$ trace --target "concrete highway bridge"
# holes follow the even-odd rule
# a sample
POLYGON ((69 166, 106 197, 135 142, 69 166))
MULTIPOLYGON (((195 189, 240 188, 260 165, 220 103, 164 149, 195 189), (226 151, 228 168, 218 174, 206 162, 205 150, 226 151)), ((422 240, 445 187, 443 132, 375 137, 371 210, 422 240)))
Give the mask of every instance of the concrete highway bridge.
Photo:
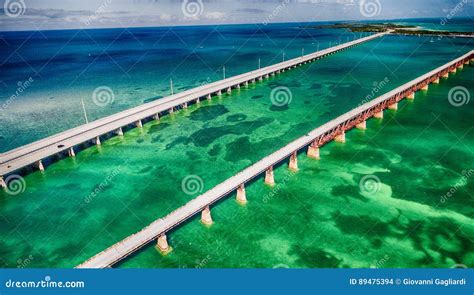
POLYGON ((388 32, 372 35, 286 61, 256 70, 208 84, 166 97, 153 102, 147 103, 95 121, 68 130, 7 152, 0 154, 0 187, 6 188, 5 176, 23 168, 33 166, 42 171, 46 168, 43 159, 52 159, 52 156, 66 154, 74 157, 79 145, 92 142, 99 145, 106 135, 115 134, 122 137, 125 127, 134 126, 141 128, 144 121, 151 119, 159 119, 161 115, 174 112, 179 109, 188 107, 190 103, 199 103, 201 99, 210 99, 214 95, 221 95, 223 91, 229 93, 233 89, 253 83, 313 61, 388 34, 388 32))
MULTIPOLYGON (((273 167, 285 161, 289 162, 288 167, 294 171, 298 170, 297 157, 298 152, 305 150, 308 156, 312 158, 319 158, 319 148, 328 142, 333 140, 345 142, 345 132, 353 128, 366 128, 365 122, 370 118, 383 118, 383 110, 388 109, 397 109, 398 102, 404 99, 415 99, 415 92, 422 90, 426 91, 431 83, 439 83, 441 78, 447 78, 452 73, 473 61, 474 57, 474 50, 407 83, 328 122, 297 139, 197 197, 166 216, 158 219, 138 232, 113 245, 77 266, 77 268, 104 268, 112 266, 149 243, 156 240, 158 250, 165 252, 171 251, 167 241, 166 233, 175 228, 187 220, 200 213, 202 223, 207 224, 213 223, 210 207, 218 201, 236 192, 236 197, 238 201, 243 203, 247 202, 244 184, 264 174, 264 182, 271 186, 276 185, 273 173, 273 167)), ((292 64, 297 65, 296 60, 292 64)))

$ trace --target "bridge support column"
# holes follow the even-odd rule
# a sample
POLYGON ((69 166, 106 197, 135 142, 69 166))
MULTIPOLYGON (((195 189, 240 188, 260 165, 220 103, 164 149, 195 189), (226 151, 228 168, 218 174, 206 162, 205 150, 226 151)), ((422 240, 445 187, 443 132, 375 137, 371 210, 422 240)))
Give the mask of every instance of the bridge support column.
POLYGON ((345 133, 343 130, 342 133, 336 136, 334 140, 337 142, 344 143, 346 141, 345 137, 345 133))
POLYGON ((448 78, 449 76, 449 72, 447 72, 447 73, 442 75, 442 78, 448 78))
POLYGON ((273 166, 271 166, 266 170, 265 177, 265 184, 269 185, 270 186, 274 186, 275 184, 274 177, 273 166))
POLYGON ((227 93, 230 94, 231 92, 231 87, 228 87, 227 89, 227 93))
POLYGON ((455 68, 452 69, 448 72, 453 73, 454 73, 458 70, 455 68))
POLYGON ((467 65, 471 62, 469 60, 465 60, 464 63, 464 65, 467 65))
POLYGON ((160 118, 159 114, 157 114, 159 113, 155 114, 153 118, 158 121, 160 118))
POLYGON ((381 119, 383 118, 383 110, 379 112, 377 112, 374 114, 374 118, 381 119))
POLYGON ((430 86, 426 85, 422 87, 422 90, 427 91, 429 87, 430 86))
POLYGON ((205 97, 207 97, 207 100, 211 100, 212 98, 211 99, 211 94, 209 94, 205 97))
POLYGON ((116 134, 119 136, 123 136, 123 132, 122 128, 118 128, 116 131, 116 134))
POLYGON ((3 177, 4 176, 0 176, 0 188, 5 189, 7 188, 7 185, 3 177))
POLYGON ((265 76, 265 79, 268 79, 269 77, 269 75, 267 73, 265 76))
POLYGON ((367 129, 366 126, 366 122, 365 120, 362 122, 357 124, 356 127, 356 128, 361 130, 365 130, 367 129))
POLYGON ((435 84, 439 84, 440 82, 439 78, 435 80, 431 83, 435 84))
POLYGON ((246 204, 247 202, 246 193, 244 185, 245 184, 241 184, 237 189, 237 193, 236 200, 241 204, 246 204))
POLYGON ((143 125, 141 120, 138 120, 136 123, 136 127, 139 128, 143 128, 143 125))
POLYGON ((75 157, 75 152, 73 147, 70 147, 68 150, 68 155, 71 157, 75 157))
POLYGON ((410 100, 414 100, 415 98, 415 93, 413 92, 406 97, 406 98, 410 100))
POLYGON ((269 75, 274 76, 275 76, 275 72, 273 72, 269 75))
POLYGON ((264 80, 263 79, 263 77, 261 76, 257 79, 260 81, 264 80))
POLYGON ((196 104, 200 104, 200 98, 197 98, 196 100, 196 104))
POLYGON ((44 168, 44 166, 41 160, 40 160, 36 163, 38 168, 42 173, 45 169, 44 168))
POLYGON ((210 209, 209 206, 206 206, 204 210, 202 211, 201 216, 201 222, 206 225, 212 225, 213 223, 213 222, 210 209))
POLYGON ((257 80, 253 79, 252 78, 251 83, 255 83, 255 81, 257 80))
POLYGON ((388 108, 391 110, 398 110, 398 103, 395 103, 391 105, 390 104, 388 108))
POLYGON ((98 135, 95 139, 95 144, 97 145, 101 145, 100 137, 98 135))
POLYGON ((298 171, 297 157, 297 153, 295 150, 295 153, 294 151, 290 157, 289 164, 289 166, 288 166, 290 170, 294 171, 298 171))
POLYGON ((186 102, 182 104, 182 108, 185 109, 189 108, 188 107, 188 103, 186 102))
POLYGON ((308 147, 307 155, 309 158, 316 159, 320 159, 320 154, 319 147, 313 144, 308 147))
POLYGON ((235 88, 238 89, 240 89, 240 84, 237 84, 235 88))
POLYGON ((464 69, 462 68, 464 67, 462 63, 459 67, 458 65, 458 69, 464 69))
POLYGON ((169 109, 168 113, 171 114, 175 113, 174 112, 174 108, 170 108, 172 109, 169 109))
POLYGON ((171 251, 171 247, 168 245, 167 238, 165 234, 163 234, 159 236, 157 240, 157 248, 162 254, 166 254, 170 252, 171 251))
POLYGON ((245 81, 244 84, 244 86, 248 86, 248 81, 245 81))
POLYGON ((220 91, 217 91, 217 95, 220 95, 218 96, 222 95, 222 90, 218 90, 220 91))

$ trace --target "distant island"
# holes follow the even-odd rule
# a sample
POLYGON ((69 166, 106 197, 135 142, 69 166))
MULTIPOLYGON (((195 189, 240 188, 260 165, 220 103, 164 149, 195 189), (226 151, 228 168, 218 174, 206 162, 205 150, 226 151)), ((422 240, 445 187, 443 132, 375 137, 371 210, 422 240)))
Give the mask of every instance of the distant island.
POLYGON ((460 32, 452 31, 430 30, 420 29, 416 26, 408 25, 402 25, 390 23, 375 23, 371 24, 357 23, 335 23, 337 24, 332 24, 312 26, 306 26, 306 28, 327 29, 325 28, 338 29, 347 29, 353 32, 366 32, 377 33, 391 31, 389 32, 393 34, 414 35, 442 36, 455 37, 474 37, 474 32, 460 32))

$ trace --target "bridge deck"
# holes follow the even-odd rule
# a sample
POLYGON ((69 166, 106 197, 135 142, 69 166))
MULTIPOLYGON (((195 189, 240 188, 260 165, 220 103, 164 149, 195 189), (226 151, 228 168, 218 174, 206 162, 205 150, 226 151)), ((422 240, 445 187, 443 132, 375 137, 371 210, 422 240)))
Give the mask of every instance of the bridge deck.
POLYGON ((109 133, 136 122, 153 116, 171 109, 221 91, 278 71, 292 67, 303 63, 347 48, 382 36, 388 33, 379 33, 333 47, 256 70, 208 84, 166 97, 159 100, 141 105, 95 121, 88 124, 82 125, 46 138, 1 154, 0 155, 0 177, 37 162, 50 156, 66 151, 70 148, 88 141, 105 134, 109 133))
POLYGON ((206 192, 192 200, 163 218, 158 219, 140 231, 117 243, 76 267, 81 268, 102 268, 111 266, 164 233, 172 229, 201 211, 207 206, 212 204, 236 190, 242 184, 247 182, 260 175, 270 167, 281 162, 295 152, 309 145, 318 138, 337 127, 349 121, 363 113, 400 94, 416 86, 421 88, 420 84, 438 75, 449 68, 468 58, 472 59, 474 51, 470 52, 391 91, 344 114, 315 129, 304 136, 299 138, 228 179, 206 192))

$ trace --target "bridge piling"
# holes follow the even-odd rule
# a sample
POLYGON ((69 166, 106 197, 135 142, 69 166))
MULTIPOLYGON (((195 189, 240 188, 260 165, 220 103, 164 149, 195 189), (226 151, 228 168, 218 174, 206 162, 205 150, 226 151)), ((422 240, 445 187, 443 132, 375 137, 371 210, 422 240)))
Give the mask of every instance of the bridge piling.
POLYGON ((241 184, 237 189, 237 193, 236 200, 241 204, 246 204, 247 202, 246 193, 244 184, 241 184))
POLYGON ((361 130, 365 130, 367 129, 366 126, 366 122, 365 120, 362 122, 357 124, 356 127, 356 128, 361 130))
POLYGON ((424 86, 423 86, 421 90, 426 91, 429 89, 429 85, 428 84, 424 86))
POLYGON ((141 120, 138 120, 136 123, 136 127, 139 128, 143 128, 143 125, 141 120))
POLYGON ((398 110, 398 103, 396 103, 389 105, 388 109, 389 108, 391 110, 398 110))
POLYGON ((226 92, 229 94, 231 93, 231 87, 228 87, 226 92))
POLYGON ((200 98, 197 98, 195 102, 196 104, 200 104, 200 98))
POLYGON ((415 93, 413 92, 406 97, 408 100, 414 100, 415 98, 415 93))
POLYGON ((118 128, 116 131, 116 134, 119 136, 123 136, 123 132, 122 128, 118 128))
POLYGON ((275 184, 274 177, 273 166, 271 166, 266 170, 265 175, 265 184, 270 186, 274 186, 275 184))
POLYGON ((383 119, 383 110, 379 111, 381 112, 377 112, 374 114, 374 118, 381 119, 383 119))
POLYGON ((295 172, 298 171, 297 157, 297 153, 296 151, 291 154, 289 162, 289 169, 295 172))
POLYGON ((320 159, 320 155, 319 148, 316 144, 313 143, 312 145, 308 146, 307 155, 309 158, 316 159, 320 159))
POLYGON ((212 100, 211 94, 209 94, 205 97, 207 97, 207 100, 210 100, 208 101, 212 100))
POLYGON ((213 222, 209 205, 208 206, 207 205, 203 211, 202 210, 201 217, 201 222, 205 225, 212 225, 213 223, 213 222))
POLYGON ((189 108, 188 107, 188 103, 186 102, 182 104, 182 108, 185 109, 189 108))
POLYGON ((0 188, 5 189, 7 188, 7 185, 3 177, 4 176, 0 176, 0 188))
POLYGON ((439 78, 438 78, 431 83, 435 84, 439 84, 440 82, 439 78))
POLYGON ((345 133, 343 130, 341 134, 340 132, 340 134, 336 136, 334 140, 337 142, 341 143, 345 143, 346 141, 345 137, 345 133))
POLYGON ((174 112, 174 108, 170 108, 168 112, 169 114, 173 114, 174 112))
POLYGON ((44 164, 43 166, 42 160, 40 160, 37 162, 37 166, 38 168, 41 172, 45 171, 44 164))
POLYGON ((153 116, 154 120, 158 121, 160 118, 159 114, 158 113, 153 116))
POLYGON ((95 139, 95 144, 99 146, 100 145, 101 145, 100 137, 98 135, 95 139))
POLYGON ((71 147, 68 149, 68 153, 69 157, 75 157, 75 152, 73 147, 71 147))
POLYGON ((156 248, 163 254, 166 254, 170 252, 171 251, 171 247, 168 244, 166 234, 163 234, 159 236, 157 240, 157 244, 156 248))

